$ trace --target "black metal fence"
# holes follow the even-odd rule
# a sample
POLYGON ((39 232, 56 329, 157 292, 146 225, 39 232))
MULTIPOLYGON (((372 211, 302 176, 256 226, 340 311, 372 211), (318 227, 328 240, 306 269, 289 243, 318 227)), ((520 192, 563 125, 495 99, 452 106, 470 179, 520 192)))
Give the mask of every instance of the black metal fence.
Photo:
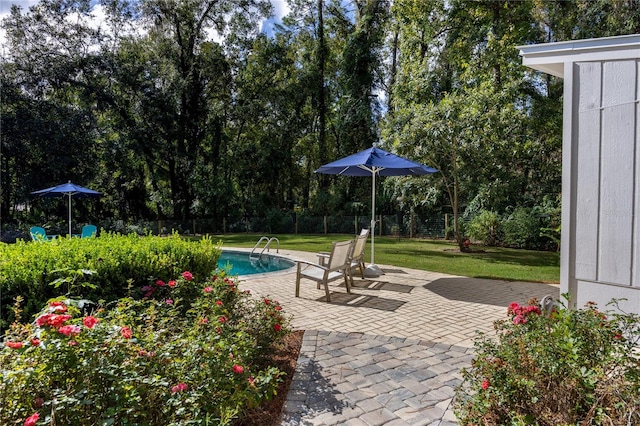
MULTIPOLYGON (((134 224, 127 224, 121 221, 117 221, 101 223, 99 227, 107 230, 126 233, 135 232, 143 234, 149 232, 153 234, 168 234, 174 231, 184 235, 195 234, 258 233, 269 234, 358 234, 362 228, 370 228, 371 218, 363 216, 303 216, 285 214, 277 217, 247 217, 227 218, 220 220, 195 219, 187 221, 164 220, 134 224)), ((375 235, 417 237, 444 237, 450 219, 445 215, 425 217, 421 216, 380 215, 376 217, 375 235)))

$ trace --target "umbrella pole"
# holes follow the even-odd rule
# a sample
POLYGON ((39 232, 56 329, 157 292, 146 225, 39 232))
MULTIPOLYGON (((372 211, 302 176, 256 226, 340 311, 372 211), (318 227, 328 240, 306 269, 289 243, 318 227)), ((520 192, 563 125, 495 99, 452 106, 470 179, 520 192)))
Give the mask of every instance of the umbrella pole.
POLYGON ((371 221, 370 225, 371 235, 371 264, 365 268, 364 275, 367 277, 379 277, 382 273, 381 269, 375 264, 374 255, 375 250, 374 249, 375 222, 375 208, 376 182, 375 177, 377 172, 376 168, 372 168, 372 198, 371 221))
POLYGON ((68 225, 69 229, 68 238, 71 238, 72 234, 71 235, 72 229, 71 219, 72 211, 71 203, 72 199, 71 194, 70 192, 68 196, 69 198, 68 202, 69 208, 68 225))

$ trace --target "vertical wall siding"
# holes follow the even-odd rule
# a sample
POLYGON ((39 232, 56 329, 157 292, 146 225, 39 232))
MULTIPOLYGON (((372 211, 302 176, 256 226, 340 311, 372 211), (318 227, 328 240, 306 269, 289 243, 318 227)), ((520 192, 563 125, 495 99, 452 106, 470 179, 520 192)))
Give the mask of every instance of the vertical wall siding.
POLYGON ((639 171, 636 159, 636 104, 638 85, 637 61, 633 60, 576 63, 577 80, 573 89, 579 91, 578 120, 578 134, 572 141, 580 141, 573 146, 578 159, 575 215, 576 221, 575 249, 576 253, 576 279, 631 286, 633 277, 639 275, 632 272, 632 266, 636 264, 636 246, 634 212, 639 171))
POLYGON ((577 75, 574 81, 574 88, 579 89, 578 115, 577 120, 578 135, 574 135, 574 141, 580 140, 580 144, 574 144, 574 150, 578 157, 577 166, 576 211, 575 228, 578 234, 574 245, 576 253, 576 279, 597 280, 598 242, 598 211, 600 186, 599 181, 601 101, 602 66, 600 62, 576 63, 577 75), (591 232, 582 232, 589 229, 591 232))

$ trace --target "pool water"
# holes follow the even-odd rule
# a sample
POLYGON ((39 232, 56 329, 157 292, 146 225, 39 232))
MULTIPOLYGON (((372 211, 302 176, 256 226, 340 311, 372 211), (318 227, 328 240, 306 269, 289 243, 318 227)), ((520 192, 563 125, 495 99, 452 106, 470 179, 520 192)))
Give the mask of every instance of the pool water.
POLYGON ((218 260, 218 268, 226 271, 230 275, 248 275, 272 272, 288 269, 294 266, 296 262, 277 256, 264 254, 259 257, 255 255, 250 258, 250 252, 244 252, 228 251, 224 250, 218 260))

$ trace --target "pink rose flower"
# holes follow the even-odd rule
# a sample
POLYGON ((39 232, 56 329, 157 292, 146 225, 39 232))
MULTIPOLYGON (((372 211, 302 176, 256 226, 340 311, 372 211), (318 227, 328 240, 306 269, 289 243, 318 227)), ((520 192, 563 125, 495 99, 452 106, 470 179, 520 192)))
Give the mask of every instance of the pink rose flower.
POLYGON ((172 387, 171 391, 174 393, 186 391, 188 387, 186 383, 180 383, 172 387))
POLYGON ((25 420, 24 425, 25 426, 35 426, 40 416, 39 413, 34 413, 25 420))
POLYGON ((193 279, 193 275, 189 271, 185 271, 182 273, 182 277, 186 280, 188 281, 192 281, 193 279))
POLYGON ((81 330, 79 326, 75 325, 66 325, 58 328, 58 332, 66 336, 76 335, 80 333, 81 330))
POLYGON ((5 342, 5 346, 6 346, 13 349, 19 349, 23 347, 23 342, 19 342, 7 341, 5 342))
POLYGON ((84 317, 82 321, 86 328, 93 329, 95 325, 96 325, 98 321, 95 317, 91 316, 86 316, 88 317, 84 317))
POLYGON ((242 374, 244 372, 244 368, 240 365, 236 364, 233 367, 233 372, 237 374, 242 374))
POLYGON ((120 331, 123 338, 128 339, 132 338, 133 334, 132 335, 132 330, 128 327, 127 326, 123 326, 120 331))

